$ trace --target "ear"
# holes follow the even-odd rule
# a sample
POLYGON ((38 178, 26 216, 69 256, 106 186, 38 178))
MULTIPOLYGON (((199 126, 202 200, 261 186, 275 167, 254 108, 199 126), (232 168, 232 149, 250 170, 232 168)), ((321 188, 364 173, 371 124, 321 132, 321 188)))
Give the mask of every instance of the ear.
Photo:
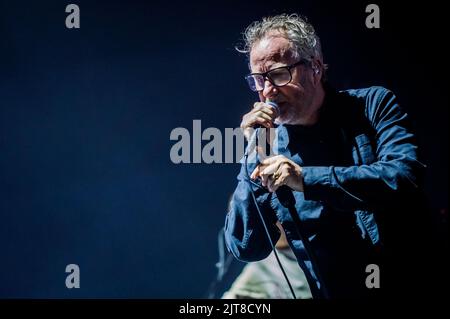
POLYGON ((318 59, 313 59, 315 60, 311 61, 311 66, 313 73, 313 83, 316 85, 320 84, 323 74, 323 62, 318 59))

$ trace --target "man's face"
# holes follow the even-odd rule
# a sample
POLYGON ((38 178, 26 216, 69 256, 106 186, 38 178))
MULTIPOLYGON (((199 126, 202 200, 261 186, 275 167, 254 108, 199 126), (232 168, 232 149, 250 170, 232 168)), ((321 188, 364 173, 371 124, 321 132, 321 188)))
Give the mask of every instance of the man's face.
MULTIPOLYGON (((280 110, 280 114, 276 120, 277 124, 307 124, 313 110, 313 100, 315 92, 314 78, 312 70, 308 65, 301 64, 291 69, 292 78, 291 82, 282 87, 274 87, 267 79, 263 90, 259 92, 260 100, 264 102, 268 99, 277 102, 280 110)), ((252 73, 263 73, 278 67, 290 65, 299 61, 294 56, 289 40, 279 35, 269 35, 253 45, 250 54, 250 65, 252 73)))

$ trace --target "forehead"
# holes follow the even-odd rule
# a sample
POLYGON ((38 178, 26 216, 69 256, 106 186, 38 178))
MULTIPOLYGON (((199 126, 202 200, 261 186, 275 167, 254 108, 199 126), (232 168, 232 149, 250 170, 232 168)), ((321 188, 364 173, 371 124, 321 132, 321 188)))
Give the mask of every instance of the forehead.
POLYGON ((250 65, 253 71, 263 71, 262 69, 270 68, 270 66, 278 63, 283 64, 290 63, 293 57, 293 52, 291 44, 289 40, 282 36, 278 34, 279 35, 269 35, 254 44, 251 50, 250 55, 250 65))

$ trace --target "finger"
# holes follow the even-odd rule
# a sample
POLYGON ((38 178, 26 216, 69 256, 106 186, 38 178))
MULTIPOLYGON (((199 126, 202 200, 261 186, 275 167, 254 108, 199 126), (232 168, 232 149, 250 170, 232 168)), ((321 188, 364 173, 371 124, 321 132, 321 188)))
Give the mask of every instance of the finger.
POLYGON ((270 191, 270 188, 278 176, 275 176, 276 173, 278 169, 278 163, 275 163, 269 166, 268 166, 262 170, 260 170, 260 175, 263 182, 263 185, 268 187, 270 191))
POLYGON ((285 173, 281 173, 279 177, 276 179, 271 187, 272 187, 272 191, 274 192, 280 187, 284 185, 286 185, 286 180, 288 175, 285 173))
POLYGON ((251 179, 254 180, 259 176, 260 172, 260 166, 258 165, 253 171, 250 176, 251 179))
POLYGON ((274 187, 278 188, 283 185, 285 185, 292 186, 288 183, 290 183, 290 179, 294 178, 293 177, 292 173, 292 168, 288 163, 284 163, 280 168, 278 172, 279 172, 280 176, 276 184, 275 182, 274 187))
POLYGON ((262 164, 266 166, 265 167, 262 171, 261 175, 272 175, 277 172, 278 169, 280 165, 280 163, 276 162, 269 165, 264 164, 262 164))
POLYGON ((269 185, 270 191, 276 191, 280 184, 280 180, 282 177, 282 172, 281 168, 280 163, 277 162, 271 165, 266 168, 267 172, 273 172, 270 177, 269 180, 269 185))
POLYGON ((269 180, 268 178, 267 186, 266 186, 268 191, 270 192, 274 192, 273 187, 274 180, 271 177, 269 180))
POLYGON ((273 111, 266 109, 261 109, 261 111, 258 107, 256 110, 253 110, 242 117, 242 120, 240 126, 244 131, 246 128, 253 127, 259 124, 260 125, 267 128, 274 128, 274 122, 275 118, 273 114, 273 111))
POLYGON ((262 102, 255 102, 253 105, 252 109, 257 109, 261 107, 264 103, 262 102))
POLYGON ((276 118, 278 114, 277 113, 273 108, 272 106, 265 105, 258 110, 268 115, 272 118, 276 118))
POLYGON ((265 119, 263 118, 257 117, 253 119, 252 119, 250 123, 247 126, 253 127, 258 124, 259 124, 265 127, 266 128, 273 128, 273 122, 270 120, 265 119))
POLYGON ((263 173, 264 169, 264 168, 261 167, 259 173, 260 171, 259 175, 262 185, 265 186, 267 185, 269 178, 270 175, 266 174, 263 173))
POLYGON ((277 183, 279 176, 278 178, 274 178, 274 175, 272 175, 268 178, 267 187, 270 192, 273 192, 277 189, 273 186, 277 183))
POLYGON ((281 155, 277 155, 275 156, 268 157, 262 161, 261 160, 261 164, 268 165, 270 165, 278 161, 280 161, 280 164, 286 160, 288 159, 285 156, 281 155))
POLYGON ((277 113, 271 105, 261 102, 256 102, 253 107, 252 111, 254 112, 261 111, 267 114, 273 118, 277 116, 277 113))
POLYGON ((261 183, 265 188, 267 185, 269 180, 269 176, 267 175, 261 175, 260 173, 261 183))
POLYGON ((255 116, 259 118, 263 118, 269 121, 273 121, 273 117, 266 113, 262 111, 259 111, 255 113, 255 116))
POLYGON ((251 112, 246 114, 242 117, 242 120, 240 126, 243 129, 247 129, 245 128, 253 127, 257 124, 259 124, 265 127, 269 128, 273 127, 273 119, 268 115, 262 112, 259 112, 255 113, 251 112))
POLYGON ((273 123, 275 120, 276 119, 272 116, 268 114, 263 111, 255 111, 247 121, 248 122, 252 122, 264 120, 263 121, 268 124, 263 126, 268 127, 270 128, 274 127, 273 123))

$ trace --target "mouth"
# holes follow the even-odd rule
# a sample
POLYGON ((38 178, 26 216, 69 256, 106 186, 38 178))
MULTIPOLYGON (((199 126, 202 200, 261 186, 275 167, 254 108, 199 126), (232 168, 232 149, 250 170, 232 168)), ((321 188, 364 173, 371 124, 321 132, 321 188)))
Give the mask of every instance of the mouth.
POLYGON ((286 113, 286 102, 277 102, 278 108, 278 112, 277 117, 276 117, 274 122, 279 125, 280 124, 281 124, 283 120, 282 119, 286 113))

